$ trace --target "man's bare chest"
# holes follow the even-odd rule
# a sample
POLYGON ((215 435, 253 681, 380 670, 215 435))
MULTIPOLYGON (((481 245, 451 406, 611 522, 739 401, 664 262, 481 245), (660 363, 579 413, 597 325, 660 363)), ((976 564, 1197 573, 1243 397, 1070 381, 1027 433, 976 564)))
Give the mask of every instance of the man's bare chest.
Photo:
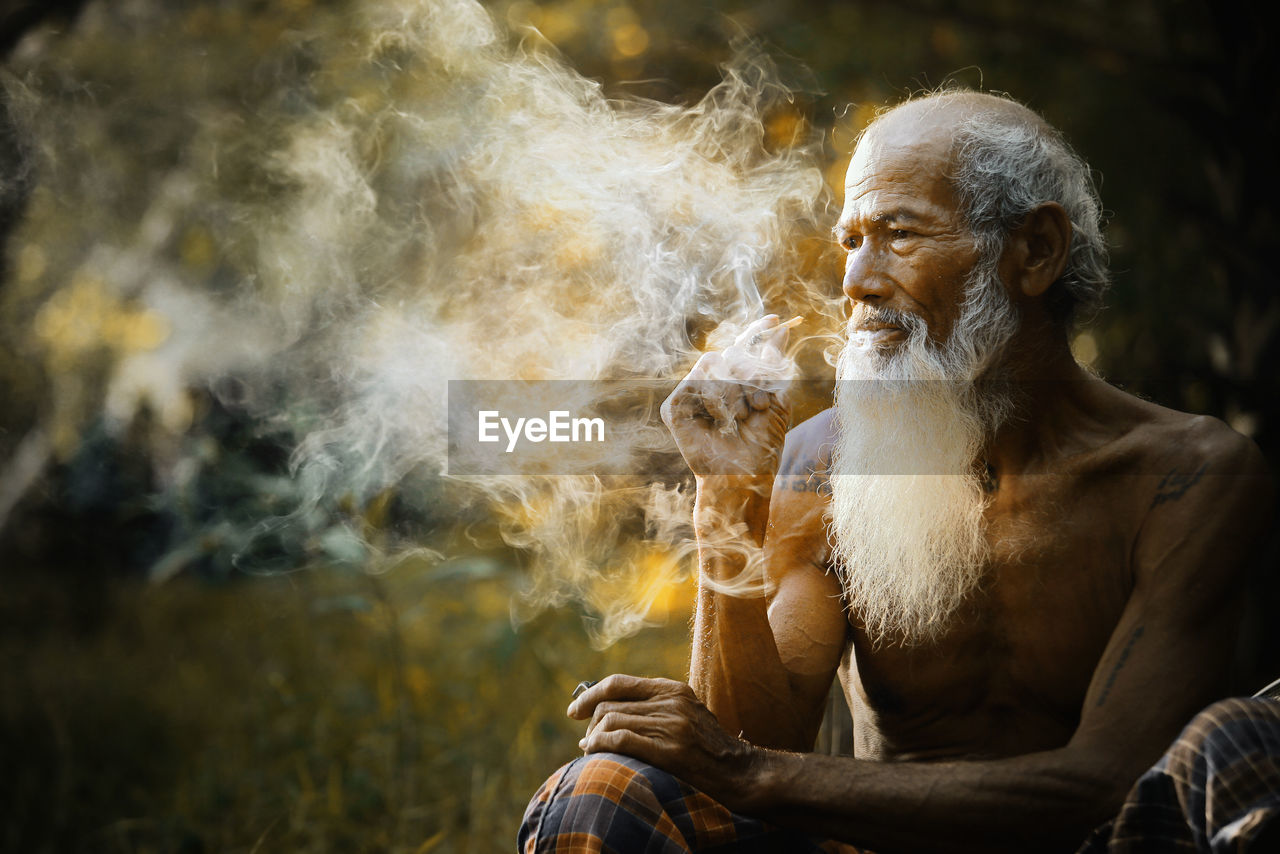
POLYGON ((1093 671, 1131 592, 1132 527, 1113 493, 1030 479, 1011 484, 992 503, 987 519, 990 560, 980 589, 952 616, 951 625, 938 643, 920 646, 870 645, 855 625, 845 679, 865 749, 888 757, 918 755, 1002 755, 1060 746, 1074 729, 1093 671))

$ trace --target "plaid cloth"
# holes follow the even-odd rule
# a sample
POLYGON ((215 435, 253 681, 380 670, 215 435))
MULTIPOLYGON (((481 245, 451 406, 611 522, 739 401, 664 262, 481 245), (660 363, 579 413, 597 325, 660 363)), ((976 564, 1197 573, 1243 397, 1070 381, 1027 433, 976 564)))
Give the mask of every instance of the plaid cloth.
POLYGON ((1159 762, 1136 782, 1117 817, 1094 832, 1077 854, 1135 854, 1175 852, 1280 852, 1280 749, 1280 701, 1266 698, 1233 698, 1215 703, 1193 719, 1159 762))
MULTIPOLYGON (((1117 817, 1094 832, 1076 854, 1173 854, 1177 852, 1280 852, 1280 699, 1235 698, 1215 703, 1193 719, 1159 762, 1136 782, 1117 817)), ((546 781, 527 808, 517 841, 521 854, 540 852, 680 854, 697 851, 748 854, 779 852, 861 854, 854 846, 810 837, 737 814, 669 774, 630 757, 598 753, 567 764, 546 781)))
POLYGON ((687 852, 730 852, 746 854, 770 854, 774 852, 796 852, 800 854, 859 854, 859 850, 850 845, 812 838, 731 812, 718 802, 664 771, 629 757, 612 754, 595 754, 575 760, 557 771, 542 785, 527 809, 518 835, 518 852, 559 852, 563 854, 589 854, 595 852, 643 852, 647 854, 683 854, 687 852))

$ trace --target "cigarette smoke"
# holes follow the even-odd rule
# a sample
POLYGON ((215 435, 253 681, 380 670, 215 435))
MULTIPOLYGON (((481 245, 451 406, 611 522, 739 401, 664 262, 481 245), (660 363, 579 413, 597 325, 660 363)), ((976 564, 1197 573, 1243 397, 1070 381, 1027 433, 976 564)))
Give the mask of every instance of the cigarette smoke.
MULTIPOLYGON (((445 468, 447 379, 679 379, 703 345, 769 310, 818 318, 830 303, 804 280, 798 242, 822 230, 826 200, 815 137, 770 141, 765 121, 789 105, 789 94, 762 53, 745 49, 701 102, 689 107, 605 97, 600 85, 575 73, 533 32, 510 36, 470 0, 363 2, 262 12, 249 28, 235 3, 179 11, 157 0, 90 4, 70 34, 34 34, 18 48, 3 79, 12 117, 30 142, 36 185, 8 253, 15 262, 2 313, 5 332, 46 369, 51 383, 39 430, 54 455, 68 453, 91 418, 125 426, 144 404, 170 438, 192 426, 191 389, 204 388, 284 433, 292 446, 293 504, 230 541, 244 544, 281 524, 311 524, 336 504, 363 509, 424 478, 445 480, 442 500, 486 508, 508 544, 526 552, 530 591, 522 609, 578 600, 599 617, 598 638, 604 642, 638 627, 662 584, 689 571, 688 497, 672 447, 639 430, 635 453, 667 455, 659 478, 595 476, 448 478, 445 468)), ((373 544, 353 526, 367 568, 385 568, 416 545, 412 536, 373 544)), ((169 481, 181 481, 184 451, 170 451, 169 481)), ((181 570, 182 557, 170 554, 156 574, 181 570)))

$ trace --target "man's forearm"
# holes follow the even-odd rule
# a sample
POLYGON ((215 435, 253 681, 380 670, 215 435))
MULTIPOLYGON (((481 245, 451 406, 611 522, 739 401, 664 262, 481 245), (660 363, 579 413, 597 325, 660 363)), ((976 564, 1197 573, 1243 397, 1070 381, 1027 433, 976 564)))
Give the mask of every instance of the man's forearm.
POLYGON ((844 840, 879 852, 1074 851, 1092 828, 1113 815, 1130 783, 1142 768, 1110 767, 1106 760, 1069 747, 1006 759, 933 763, 873 762, 844 757, 760 751, 754 773, 738 780, 739 791, 729 796, 735 809, 783 826, 796 827, 814 835, 844 840))
POLYGON ((768 620, 766 597, 758 593, 738 596, 718 591, 715 586, 741 578, 751 551, 758 548, 763 535, 746 523, 759 508, 761 485, 700 481, 694 520, 699 542, 699 585, 693 629, 690 684, 726 730, 760 746, 800 751, 811 749, 817 722, 778 718, 781 712, 796 707, 787 673, 782 664, 768 620))

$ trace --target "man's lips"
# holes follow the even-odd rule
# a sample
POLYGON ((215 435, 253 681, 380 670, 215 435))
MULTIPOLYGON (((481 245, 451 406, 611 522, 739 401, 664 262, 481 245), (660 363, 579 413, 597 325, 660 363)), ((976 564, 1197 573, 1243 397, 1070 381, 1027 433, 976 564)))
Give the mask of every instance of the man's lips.
POLYGON ((857 326, 853 331, 852 337, 861 342, 862 346, 871 346, 886 345, 893 341, 906 335, 905 330, 901 327, 886 323, 868 323, 857 326))

